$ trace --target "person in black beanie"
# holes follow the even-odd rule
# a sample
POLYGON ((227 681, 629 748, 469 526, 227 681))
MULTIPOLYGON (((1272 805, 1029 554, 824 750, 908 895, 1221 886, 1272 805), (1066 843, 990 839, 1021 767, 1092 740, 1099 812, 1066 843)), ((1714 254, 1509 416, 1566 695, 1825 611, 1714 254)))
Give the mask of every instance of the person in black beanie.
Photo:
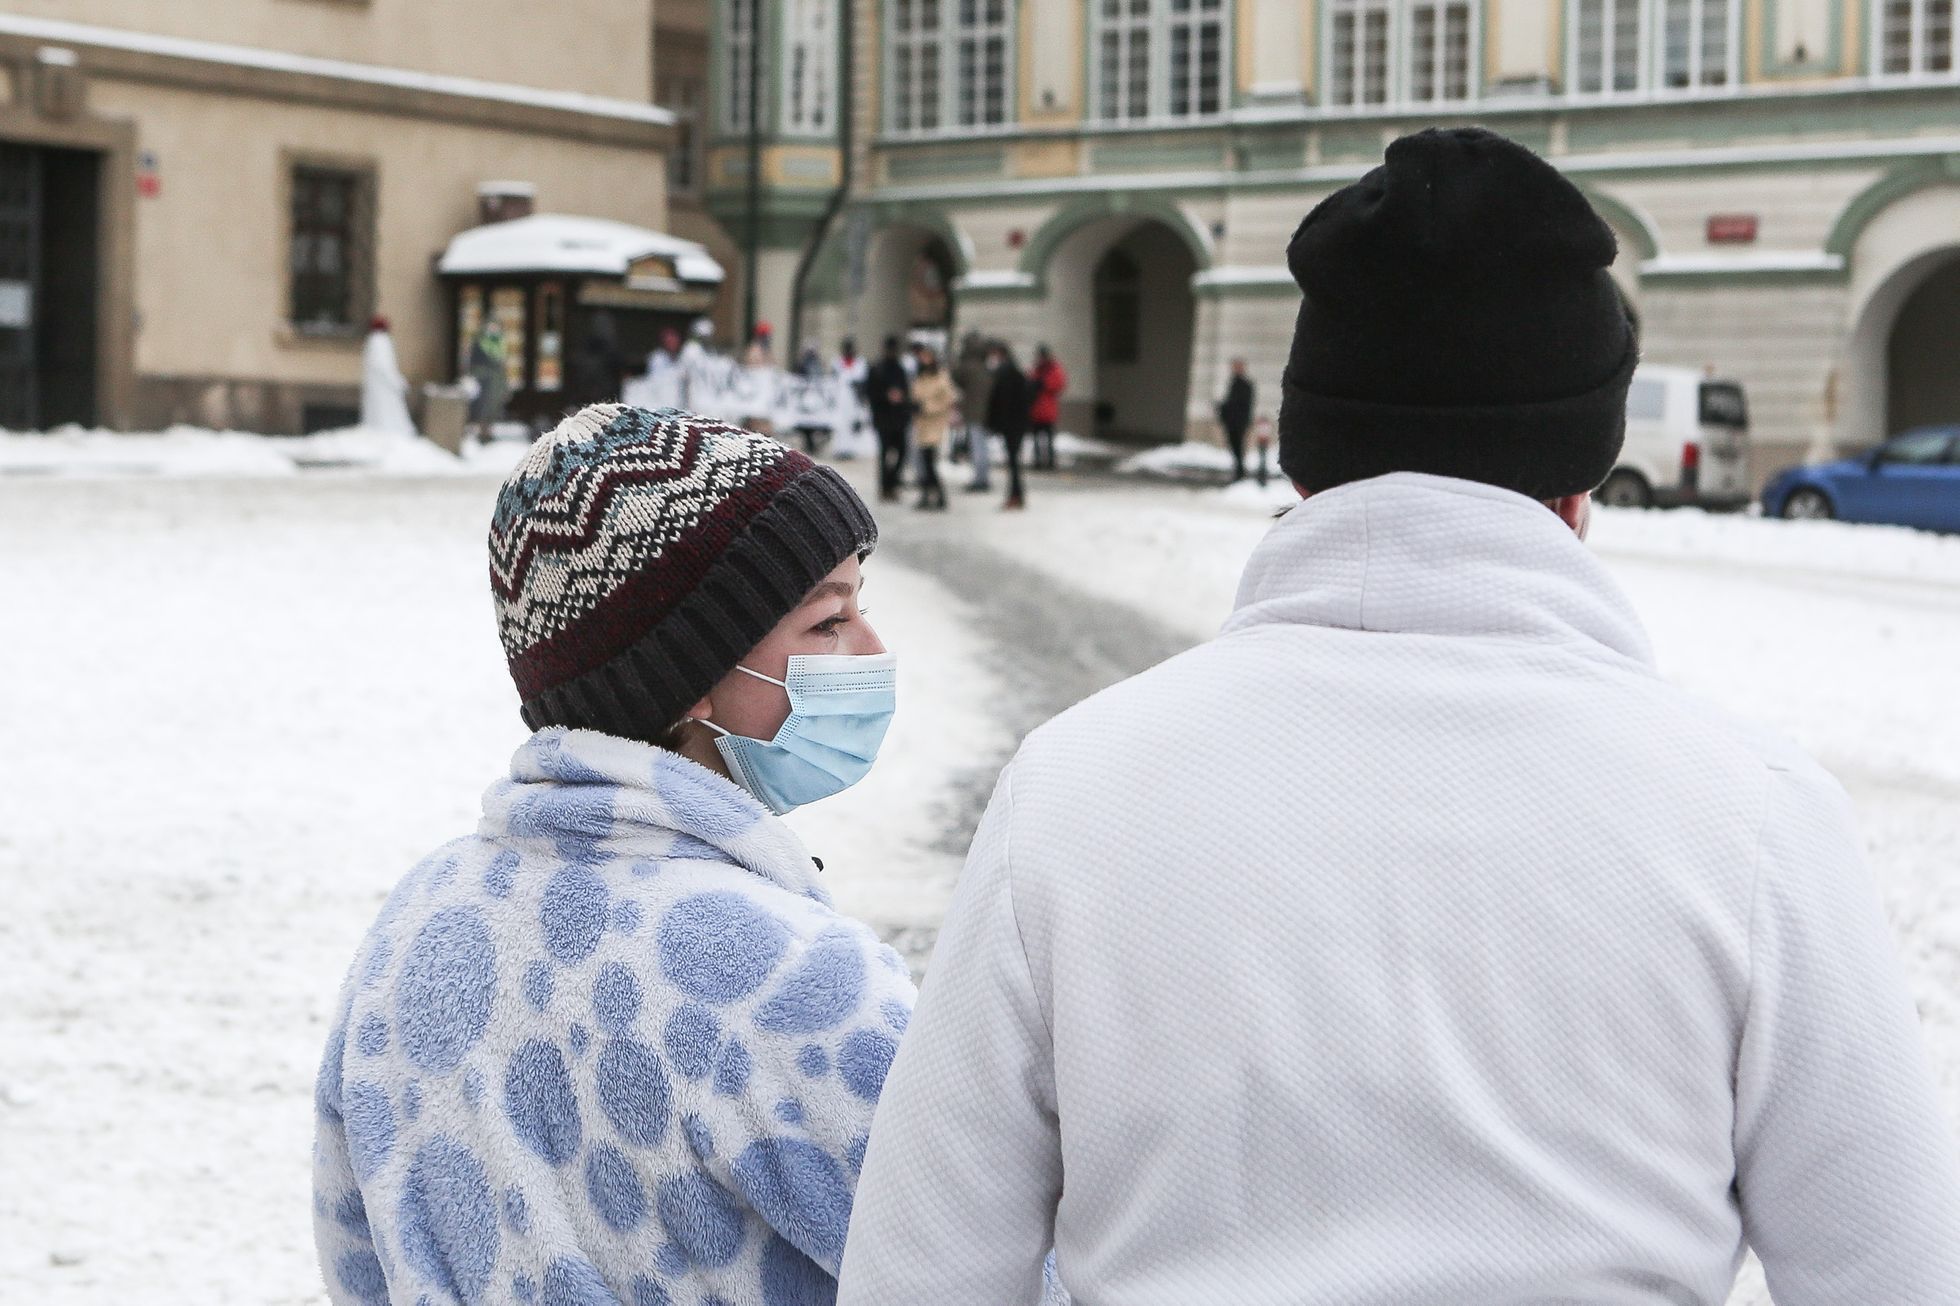
POLYGON ((1282 465, 1308 497, 1269 529, 1249 559, 1221 635, 1084 701, 1028 736, 999 780, 934 948, 930 984, 885 1082, 855 1196, 837 1306, 1031 1301, 1052 1243, 1054 1276, 1078 1302, 1721 1303, 1752 1246, 1781 1306, 1960 1302, 1960 1165, 1844 790, 1795 747, 1700 703, 1662 677, 1634 606, 1583 540, 1589 492, 1612 469, 1636 347, 1608 271, 1615 241, 1578 192, 1526 149, 1482 131, 1448 131, 1397 140, 1382 167, 1326 201, 1299 228, 1288 255, 1307 296, 1285 381, 1282 465))
POLYGON ((1428 130, 1393 142, 1382 166, 1319 204, 1298 227, 1286 251, 1289 268, 1304 294, 1284 379, 1278 426, 1281 468, 1308 493, 1396 471, 1425 472, 1493 484, 1545 501, 1591 492, 1609 473, 1623 441, 1625 396, 1638 356, 1635 332, 1608 269, 1617 254, 1614 235, 1574 185, 1530 150, 1482 129, 1428 130))

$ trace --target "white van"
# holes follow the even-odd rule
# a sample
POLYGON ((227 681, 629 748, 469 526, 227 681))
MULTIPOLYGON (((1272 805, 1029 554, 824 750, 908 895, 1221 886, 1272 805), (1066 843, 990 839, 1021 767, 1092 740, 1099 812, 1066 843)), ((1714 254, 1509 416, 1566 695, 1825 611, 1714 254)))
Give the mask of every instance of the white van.
POLYGON ((1600 502, 1617 507, 1692 505, 1714 508, 1738 508, 1752 499, 1747 468, 1748 430, 1746 399, 1737 382, 1712 379, 1693 368, 1643 364, 1636 369, 1628 394, 1625 444, 1614 469, 1594 495, 1600 502))

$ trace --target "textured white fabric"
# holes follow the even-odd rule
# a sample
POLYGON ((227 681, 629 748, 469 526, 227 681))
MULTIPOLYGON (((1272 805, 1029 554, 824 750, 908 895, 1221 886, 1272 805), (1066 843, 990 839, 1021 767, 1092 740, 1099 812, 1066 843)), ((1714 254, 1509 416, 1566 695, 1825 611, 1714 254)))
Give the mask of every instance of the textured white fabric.
POLYGON ((1555 515, 1523 497, 1465 482, 1401 474, 1320 494, 1279 523, 1255 553, 1223 636, 1082 704, 1034 734, 999 782, 879 1108, 842 1268, 845 1306, 1032 1300, 1052 1236, 1060 1277, 1081 1306, 1721 1303, 1747 1240, 1761 1253, 1778 1306, 1947 1306, 1960 1301, 1960 1161, 1937 1108, 1912 1011, 1838 785, 1795 751, 1696 704, 1657 678, 1639 623, 1606 573, 1555 515))

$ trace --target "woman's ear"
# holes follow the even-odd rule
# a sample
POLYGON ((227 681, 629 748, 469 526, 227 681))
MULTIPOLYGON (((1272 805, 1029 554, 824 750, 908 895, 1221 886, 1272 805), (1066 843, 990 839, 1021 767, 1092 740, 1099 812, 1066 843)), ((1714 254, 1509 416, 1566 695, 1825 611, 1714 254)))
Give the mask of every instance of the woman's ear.
MULTIPOLYGON (((705 695, 685 713, 686 720, 712 720, 714 713, 711 695, 705 695)), ((685 719, 682 724, 686 723, 685 719)))

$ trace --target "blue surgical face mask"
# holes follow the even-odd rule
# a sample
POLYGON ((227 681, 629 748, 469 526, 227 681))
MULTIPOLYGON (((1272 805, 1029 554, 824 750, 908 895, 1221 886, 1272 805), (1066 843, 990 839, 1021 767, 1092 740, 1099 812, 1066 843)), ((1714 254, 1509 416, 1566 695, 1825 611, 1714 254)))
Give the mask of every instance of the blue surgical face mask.
POLYGON ((773 738, 768 741, 732 734, 709 720, 702 723, 719 733, 715 743, 734 780, 778 815, 842 791, 863 778, 871 768, 895 710, 895 656, 889 653, 873 655, 799 655, 790 657, 784 681, 740 666, 736 670, 785 689, 792 711, 773 738))

